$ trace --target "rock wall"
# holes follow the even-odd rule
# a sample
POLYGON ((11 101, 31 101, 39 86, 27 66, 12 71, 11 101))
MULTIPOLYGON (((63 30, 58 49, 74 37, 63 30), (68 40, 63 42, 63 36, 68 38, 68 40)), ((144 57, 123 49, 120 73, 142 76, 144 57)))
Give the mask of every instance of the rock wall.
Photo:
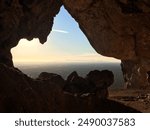
POLYGON ((150 69, 146 66, 149 66, 150 50, 150 20, 150 1, 146 0, 75 0, 77 1, 71 0, 62 0, 65 6, 65 7, 72 16, 79 24, 79 26, 83 32, 84 32, 92 46, 94 47, 97 52, 103 55, 117 58, 122 60, 122 68, 125 79, 127 86, 132 86, 136 87, 149 86, 147 78, 147 73, 150 69), (130 75, 133 77, 128 77, 125 75, 130 75), (138 73, 138 70, 143 71, 138 73), (139 80, 140 77, 140 82, 139 80))
POLYGON ((62 3, 60 0, 0 0, 0 62, 4 63, 10 66, 13 66, 12 58, 11 56, 10 49, 18 44, 18 43, 21 38, 25 38, 29 40, 31 40, 34 38, 39 38, 40 42, 42 43, 46 42, 48 34, 50 33, 53 24, 53 20, 56 14, 58 13, 62 3))
POLYGON ((11 48, 17 45, 19 40, 22 38, 26 38, 30 40, 34 38, 39 38, 41 43, 44 43, 47 39, 47 37, 51 30, 53 24, 53 20, 56 14, 58 13, 61 6, 64 5, 67 10, 78 23, 80 28, 84 33, 95 50, 99 53, 105 56, 114 57, 122 60, 122 68, 125 79, 126 84, 139 87, 144 86, 149 86, 148 80, 150 75, 146 72, 150 71, 149 65, 150 55, 150 23, 150 0, 1 0, 0 3, 0 63, 3 63, 9 66, 13 66, 12 56, 10 52, 11 48), (140 75, 141 82, 137 81, 136 74, 140 75), (148 82, 145 84, 143 86, 143 82, 148 82), (132 78, 127 76, 132 75, 132 78), (138 84, 136 85, 133 84, 138 82, 138 84), (130 66, 131 71, 128 70, 130 66))
POLYGON ((149 89, 150 85, 150 72, 149 74, 150 66, 150 60, 148 59, 144 60, 146 59, 137 59, 135 60, 122 60, 122 61, 121 65, 124 78, 125 82, 125 88, 134 88, 149 89))

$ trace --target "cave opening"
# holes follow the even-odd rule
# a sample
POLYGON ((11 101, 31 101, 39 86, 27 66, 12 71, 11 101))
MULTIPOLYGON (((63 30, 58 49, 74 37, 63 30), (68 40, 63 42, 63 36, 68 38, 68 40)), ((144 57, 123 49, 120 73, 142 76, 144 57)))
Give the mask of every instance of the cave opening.
POLYGON ((29 41, 26 39, 21 39, 16 47, 15 47, 11 50, 13 57, 14 65, 26 74, 33 78, 37 78, 40 73, 43 72, 47 72, 56 73, 61 75, 66 79, 69 74, 74 71, 77 71, 81 76, 85 76, 89 71, 97 69, 98 70, 105 70, 105 69, 113 71, 114 74, 117 81, 115 81, 114 86, 122 87, 123 85, 123 79, 121 70, 120 65, 120 60, 113 58, 106 57, 99 54, 98 54, 90 44, 86 37, 80 29, 78 24, 77 23, 70 15, 65 9, 66 8, 62 7, 59 13, 55 18, 54 20, 54 24, 52 30, 47 39, 47 42, 42 45, 37 38, 32 39, 34 40, 29 41))

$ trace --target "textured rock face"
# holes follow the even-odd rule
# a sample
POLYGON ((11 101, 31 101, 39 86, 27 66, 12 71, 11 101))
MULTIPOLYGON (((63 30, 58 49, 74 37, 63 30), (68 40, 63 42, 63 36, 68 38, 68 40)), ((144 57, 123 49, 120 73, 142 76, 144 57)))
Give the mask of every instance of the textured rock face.
POLYGON ((122 69, 127 71, 123 71, 125 79, 127 85, 140 87, 145 86, 149 86, 146 76, 148 71, 150 70, 147 66, 149 66, 150 52, 150 22, 150 1, 146 0, 75 0, 77 1, 71 0, 62 0, 66 8, 72 16, 78 22, 81 29, 85 34, 89 40, 91 44, 97 52, 103 55, 117 58, 122 60, 122 69), (133 77, 126 77, 126 75, 130 75, 133 77), (139 69, 142 72, 138 72, 139 69), (140 77, 140 81, 138 80, 140 77))
POLYGON ((48 34, 50 33, 53 24, 53 20, 55 16, 59 11, 61 4, 62 4, 60 0, 1 0, 0 3, 0 50, 3 50, 3 52, 0 51, 0 62, 4 63, 10 66, 12 66, 12 59, 10 53, 10 49, 18 44, 18 42, 21 38, 25 38, 29 40, 31 40, 34 38, 39 38, 40 42, 42 43, 46 42, 48 34))
POLYGON ((149 81, 150 77, 149 72, 150 69, 149 62, 150 64, 149 60, 123 60, 121 64, 123 74, 125 82, 125 88, 139 88, 144 89, 149 88, 150 84, 150 79, 149 81))
POLYGON ((74 18, 78 22, 81 29, 85 34, 89 40, 92 46, 96 49, 98 53, 108 56, 115 57, 119 59, 132 59, 136 57, 145 57, 149 58, 150 56, 149 45, 150 29, 149 31, 150 13, 149 15, 150 10, 149 5, 150 3, 146 0, 75 0, 77 1, 71 0, 63 0, 65 7, 74 18))

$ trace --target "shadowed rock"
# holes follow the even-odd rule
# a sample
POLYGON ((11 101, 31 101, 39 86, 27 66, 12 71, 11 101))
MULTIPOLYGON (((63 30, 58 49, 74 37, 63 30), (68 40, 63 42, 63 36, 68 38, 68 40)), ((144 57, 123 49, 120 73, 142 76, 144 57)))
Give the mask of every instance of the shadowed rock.
POLYGON ((60 75, 52 73, 44 72, 42 72, 37 79, 40 80, 46 80, 54 83, 59 85, 64 86, 62 85, 66 82, 65 81, 60 75))
POLYGON ((39 38, 40 42, 42 43, 46 42, 48 34, 49 34, 52 28, 54 18, 59 11, 60 8, 62 4, 63 3, 59 0, 1 0, 0 3, 0 63, 3 63, 8 65, 9 66, 13 66, 13 64, 10 50, 17 45, 20 39, 25 38, 29 40, 31 40, 34 38, 39 38))
POLYGON ((95 85, 91 82, 79 76, 78 76, 77 72, 72 72, 68 77, 66 81, 66 83, 63 90, 70 93, 80 95, 88 93, 94 93, 96 89, 95 90, 95 85))
POLYGON ((107 98, 109 94, 108 93, 108 87, 109 87, 113 84, 114 80, 114 76, 112 72, 107 70, 101 70, 103 71, 95 70, 93 71, 92 71, 88 73, 86 79, 90 80, 89 81, 94 83, 96 87, 96 92, 97 96, 101 99, 105 99, 107 98))
POLYGON ((74 95, 77 94, 75 95, 80 95, 80 96, 84 94, 84 95, 87 94, 96 94, 99 99, 106 99, 108 96, 108 89, 107 89, 114 81, 114 76, 112 72, 107 70, 100 71, 96 70, 90 72, 89 73, 86 78, 81 78, 83 77, 78 76, 77 72, 72 72, 68 77, 66 81, 66 83, 63 90, 70 93, 74 95))
POLYGON ((93 71, 92 71, 88 73, 86 78, 90 81, 94 83, 95 84, 97 89, 101 89, 106 88, 106 89, 112 85, 114 81, 114 76, 112 72, 112 71, 105 70, 99 71, 100 70, 95 70, 93 71))
MULTIPOLYGON (((63 93, 63 88, 64 87, 59 84, 50 81, 46 73, 46 77, 44 74, 44 78, 46 79, 40 79, 36 80, 29 77, 17 69, 12 67, 9 67, 3 64, 0 64, 0 112, 114 112, 112 111, 119 112, 138 112, 135 110, 130 108, 123 105, 120 106, 116 104, 111 104, 114 102, 106 100, 107 99, 103 100, 99 99, 96 94, 90 94, 86 96, 76 96, 68 94, 63 93), (132 111, 129 110, 131 109, 132 111)), ((85 80, 86 79, 79 78, 79 81, 83 81, 83 84, 86 85, 85 80)), ((82 88, 82 92, 85 92, 84 89, 82 88)), ((72 77, 76 75, 76 76, 78 76, 74 73, 72 77)), ((52 76, 56 74, 50 74, 52 76)))

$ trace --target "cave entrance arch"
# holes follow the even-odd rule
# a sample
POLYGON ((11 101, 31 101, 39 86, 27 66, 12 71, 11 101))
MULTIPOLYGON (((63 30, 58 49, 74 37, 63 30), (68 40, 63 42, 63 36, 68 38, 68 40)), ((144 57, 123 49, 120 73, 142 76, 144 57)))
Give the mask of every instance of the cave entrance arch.
MULTIPOLYGON (((90 72, 90 69, 110 69, 108 70, 118 71, 118 75, 117 72, 116 73, 117 78, 122 77, 122 75, 120 67, 120 61, 113 58, 111 58, 105 57, 97 53, 94 49, 90 44, 86 37, 80 29, 78 25, 75 21, 70 15, 64 8, 65 7, 61 7, 61 9, 59 13, 55 18, 53 28, 47 39, 47 41, 44 45, 40 44, 39 40, 34 38, 31 42, 25 39, 21 39, 17 47, 13 48, 12 51, 14 64, 25 73, 26 73, 32 77, 37 77, 38 74, 43 71, 49 71, 64 75, 63 66, 67 68, 67 65, 62 64, 64 65, 61 66, 62 63, 72 64, 76 64, 76 66, 67 69, 71 69, 69 70, 71 71, 67 71, 65 77, 74 69, 79 72, 79 68, 77 64, 82 63, 82 66, 83 72, 87 73, 86 72, 85 68, 83 66, 83 64, 93 64, 87 66, 90 72), (102 63, 106 62, 117 63, 116 67, 114 63, 113 65, 113 69, 111 66, 103 64, 100 68, 96 63, 102 63), (40 69, 36 69, 42 64, 45 65, 52 64, 55 66, 50 66, 54 69, 45 69, 45 67, 40 69), (57 67, 53 64, 55 63, 59 63, 57 71, 54 67, 57 67)), ((122 78, 118 80, 121 80, 119 84, 123 83, 122 78)))

